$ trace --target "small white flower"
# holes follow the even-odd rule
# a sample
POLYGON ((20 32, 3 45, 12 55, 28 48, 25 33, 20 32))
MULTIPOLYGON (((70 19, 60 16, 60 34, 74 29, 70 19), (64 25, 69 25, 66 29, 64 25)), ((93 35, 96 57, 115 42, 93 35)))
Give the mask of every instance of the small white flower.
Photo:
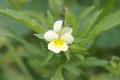
POLYGON ((44 35, 45 40, 47 40, 49 42, 48 47, 48 49, 56 53, 59 53, 61 51, 67 51, 68 49, 68 45, 66 44, 71 44, 74 40, 73 36, 71 35, 72 31, 72 28, 66 27, 62 28, 63 22, 63 20, 59 20, 55 22, 53 28, 53 30, 48 30, 44 35))

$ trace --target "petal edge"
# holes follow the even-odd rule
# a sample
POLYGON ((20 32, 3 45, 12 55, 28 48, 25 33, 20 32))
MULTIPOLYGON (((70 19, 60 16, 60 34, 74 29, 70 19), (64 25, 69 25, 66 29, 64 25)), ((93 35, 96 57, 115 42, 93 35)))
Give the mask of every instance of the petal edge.
POLYGON ((65 42, 62 47, 57 47, 55 46, 53 41, 48 44, 48 49, 54 52, 55 53, 60 53, 62 51, 67 51, 68 50, 68 46, 65 42))
POLYGON ((60 32, 63 24, 63 20, 59 20, 55 22, 53 26, 53 30, 56 32, 60 32))
POLYGON ((62 39, 68 44, 69 44, 73 43, 74 39, 74 37, 70 34, 64 34, 61 36, 61 40, 62 39))
POLYGON ((57 33, 52 30, 48 30, 44 35, 44 39, 47 41, 51 41, 58 38, 59 37, 57 33))

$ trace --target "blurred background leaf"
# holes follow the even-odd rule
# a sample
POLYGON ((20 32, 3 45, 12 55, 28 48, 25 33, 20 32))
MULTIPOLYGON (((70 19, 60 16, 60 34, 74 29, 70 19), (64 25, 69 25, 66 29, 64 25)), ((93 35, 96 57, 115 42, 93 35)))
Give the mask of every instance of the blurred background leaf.
POLYGON ((120 30, 120 1, 118 0, 61 0, 7 0, 0 0, 0 80, 51 80, 107 80, 120 80, 120 58, 119 60, 120 54, 120 36, 119 38, 120 30), (73 35, 75 39, 73 44, 69 45, 69 52, 62 52, 59 54, 55 54, 47 49, 47 42, 45 41, 43 36, 46 31, 52 28, 55 21, 61 19, 62 8, 66 9, 64 26, 71 27, 73 28, 73 35))

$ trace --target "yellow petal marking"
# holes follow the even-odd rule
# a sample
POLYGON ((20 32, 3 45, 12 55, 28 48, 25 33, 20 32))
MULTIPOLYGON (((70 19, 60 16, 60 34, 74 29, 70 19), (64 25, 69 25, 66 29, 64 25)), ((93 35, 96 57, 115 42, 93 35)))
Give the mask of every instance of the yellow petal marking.
POLYGON ((55 39, 57 40, 53 40, 53 45, 56 47, 60 48, 64 46, 64 41, 61 39, 55 39))

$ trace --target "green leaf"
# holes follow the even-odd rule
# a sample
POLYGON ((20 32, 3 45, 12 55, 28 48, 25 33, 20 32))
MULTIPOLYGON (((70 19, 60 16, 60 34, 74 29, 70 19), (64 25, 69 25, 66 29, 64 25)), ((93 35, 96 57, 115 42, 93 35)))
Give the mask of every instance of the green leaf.
POLYGON ((77 34, 77 36, 82 37, 80 36, 79 36, 78 32, 83 32, 82 31, 83 30, 79 28, 83 28, 82 25, 84 25, 84 20, 86 20, 90 14, 91 12, 92 14, 92 12, 95 8, 95 6, 89 6, 91 7, 86 8, 83 10, 81 12, 79 16, 80 17, 76 17, 78 18, 77 22, 78 21, 77 23, 79 24, 76 24, 77 28, 75 28, 75 34, 77 34), (81 31, 80 31, 80 30, 81 30, 81 31))
POLYGON ((120 25, 120 11, 117 11, 117 12, 113 14, 114 13, 107 15, 109 16, 104 17, 103 19, 98 22, 99 23, 94 26, 94 27, 89 33, 86 38, 88 41, 89 42, 98 36, 102 33, 118 25, 119 23, 120 25))
POLYGON ((45 54, 42 53, 44 53, 43 49, 41 49, 38 47, 34 45, 29 43, 24 39, 15 33, 8 29, 4 29, 0 28, 0 35, 8 37, 14 39, 19 42, 23 44, 25 48, 29 53, 29 54, 26 55, 30 55, 31 52, 33 55, 31 56, 35 55, 38 55, 42 57, 44 57, 45 54))
POLYGON ((103 67, 107 65, 108 63, 109 62, 105 60, 101 60, 93 57, 88 57, 90 58, 85 59, 81 61, 80 60, 80 65, 83 66, 90 67, 99 66, 103 67))
POLYGON ((46 65, 50 60, 51 59, 53 58, 54 54, 55 53, 49 52, 47 57, 43 63, 43 65, 46 65))
POLYGON ((58 1, 54 0, 49 0, 49 8, 51 12, 52 10, 53 15, 56 17, 60 16, 59 15, 60 10, 63 6, 63 1, 61 0, 58 1))
POLYGON ((43 37, 44 33, 40 33, 42 34, 33 34, 40 39, 44 39, 44 35, 43 37))
POLYGON ((8 0, 14 8, 18 10, 22 8, 25 4, 29 2, 31 0, 8 0))
POLYGON ((70 11, 66 11, 65 16, 65 23, 67 27, 68 25, 74 28, 76 28, 76 22, 75 15, 72 15, 74 14, 70 11))
POLYGON ((111 12, 112 12, 112 11, 116 4, 117 0, 110 0, 105 3, 107 4, 102 7, 103 8, 103 12, 101 13, 100 18, 101 18, 105 16, 111 12))
POLYGON ((81 60, 84 60, 84 56, 80 54, 75 55, 81 60))
POLYGON ((96 75, 91 76, 90 80, 120 80, 120 76, 115 75, 111 74, 107 74, 103 73, 104 74, 96 75))
POLYGON ((15 33, 13 35, 13 32, 5 28, 0 28, 0 35, 12 38, 23 44, 27 42, 25 40, 20 38, 20 36, 19 38, 17 34, 17 37, 15 33))
POLYGON ((52 13, 48 10, 47 11, 47 22, 49 27, 53 26, 54 21, 54 17, 52 13))
POLYGON ((82 54, 87 51, 87 48, 83 47, 82 47, 80 43, 75 43, 77 44, 72 44, 70 47, 70 51, 73 52, 77 53, 78 54, 82 54))
POLYGON ((111 61, 110 63, 111 65, 112 66, 106 67, 108 71, 109 70, 112 74, 119 76, 120 76, 120 62, 111 61))
POLYGON ((7 39, 5 36, 0 35, 0 48, 4 46, 8 40, 7 39))
POLYGON ((95 6, 91 6, 87 8, 82 11, 82 13, 80 13, 79 20, 80 23, 81 21, 81 20, 88 16, 95 8, 95 6))
POLYGON ((68 61, 70 61, 70 54, 68 50, 67 52, 66 50, 65 55, 68 61))
POLYGON ((58 69, 55 73, 55 75, 50 79, 53 80, 64 80, 63 76, 62 75, 61 69, 58 69))
POLYGON ((3 14, 10 17, 19 22, 25 25, 27 25, 25 26, 36 32, 38 32, 38 33, 43 31, 45 29, 43 28, 42 28, 38 22, 36 20, 32 19, 23 13, 23 12, 10 9, 0 9, 0 14, 3 14))
POLYGON ((88 16, 87 19, 84 24, 86 25, 82 26, 83 28, 82 32, 80 33, 80 37, 85 37, 91 29, 95 23, 101 12, 101 10, 97 10, 99 11, 94 11, 96 12, 92 13, 92 15, 88 16))
POLYGON ((68 64, 64 65, 64 68, 70 73, 74 74, 78 76, 80 75, 79 69, 73 65, 71 64, 68 64))
POLYGON ((102 37, 101 35, 97 42, 97 47, 104 49, 102 48, 106 49, 110 49, 112 48, 119 47, 120 45, 120 36, 119 38, 120 34, 120 27, 115 27, 115 28, 108 31, 103 34, 102 33, 102 37))
MULTIPOLYGON (((43 64, 43 60, 38 59, 40 58, 36 58, 32 59, 34 58, 29 58, 29 61, 28 62, 31 68, 36 72, 38 73, 36 74, 42 74, 42 76, 47 77, 49 76, 50 78, 50 76, 53 72, 53 70, 50 70, 52 69, 47 66, 43 66, 42 62, 43 64)), ((42 80, 41 78, 40 80, 42 80)))

